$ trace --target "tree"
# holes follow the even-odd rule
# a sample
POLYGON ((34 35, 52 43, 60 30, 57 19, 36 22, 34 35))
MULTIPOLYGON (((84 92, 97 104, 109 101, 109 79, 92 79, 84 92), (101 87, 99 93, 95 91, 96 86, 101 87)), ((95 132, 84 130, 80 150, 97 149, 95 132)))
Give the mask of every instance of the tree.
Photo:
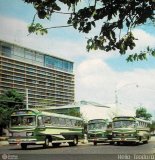
POLYGON ((146 108, 142 107, 138 107, 140 108, 136 109, 136 117, 139 118, 143 118, 145 120, 150 120, 152 116, 149 112, 148 114, 146 108))
POLYGON ((71 116, 73 116, 83 118, 82 112, 81 114, 80 111, 76 110, 78 109, 72 108, 70 109, 69 109, 67 114, 71 116))
MULTIPOLYGON (((92 49, 96 50, 101 49, 99 50, 104 50, 108 52, 114 50, 118 50, 121 55, 125 54, 128 49, 132 50, 136 46, 135 42, 137 39, 132 32, 133 28, 149 23, 154 25, 155 19, 155 1, 153 0, 108 0, 110 1, 104 0, 95 0, 89 1, 84 5, 83 1, 77 0, 57 0, 59 1, 53 0, 22 0, 29 4, 33 4, 33 8, 37 9, 31 24, 28 29, 29 33, 37 33, 35 34, 41 33, 42 35, 47 33, 49 29, 53 28, 66 27, 72 27, 80 32, 88 33, 97 26, 99 26, 99 34, 94 36, 93 38, 88 38, 86 47, 88 51, 92 50, 92 49), (40 19, 52 19, 52 14, 58 14, 68 15, 67 25, 59 26, 48 27, 48 28, 44 27, 39 23, 35 23, 36 14, 40 19), (69 12, 63 12, 64 6, 67 7, 69 12), (124 35, 122 32, 123 29, 124 35)), ((141 51, 139 54, 135 53, 128 56, 127 61, 142 60, 147 59, 147 55, 155 56, 155 49, 150 49, 152 48, 147 47, 146 51, 141 51)))
POLYGON ((15 109, 23 108, 24 106, 24 95, 21 94, 16 91, 17 90, 12 89, 10 90, 8 90, 4 92, 4 93, 0 95, 0 135, 2 135, 2 128, 7 127, 9 123, 10 117, 13 111, 17 110, 15 109))
POLYGON ((155 133, 155 121, 152 121, 152 124, 150 126, 150 131, 154 133, 155 133))

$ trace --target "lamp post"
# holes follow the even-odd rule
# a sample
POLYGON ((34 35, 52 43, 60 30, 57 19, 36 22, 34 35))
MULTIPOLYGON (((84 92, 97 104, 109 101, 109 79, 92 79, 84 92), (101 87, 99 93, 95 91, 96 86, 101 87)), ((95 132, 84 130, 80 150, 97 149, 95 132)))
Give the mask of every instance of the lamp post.
POLYGON ((28 89, 26 89, 26 110, 28 110, 28 89))

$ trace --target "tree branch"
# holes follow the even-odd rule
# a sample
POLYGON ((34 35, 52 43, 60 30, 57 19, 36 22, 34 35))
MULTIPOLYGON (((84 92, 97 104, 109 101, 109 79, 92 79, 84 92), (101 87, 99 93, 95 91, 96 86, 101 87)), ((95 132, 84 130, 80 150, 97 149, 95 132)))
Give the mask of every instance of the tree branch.
POLYGON ((74 25, 67 25, 65 26, 56 26, 44 28, 45 29, 59 28, 70 27, 74 25))
POLYGON ((72 12, 68 13, 70 12, 61 12, 55 11, 52 13, 64 14, 69 14, 70 15, 74 13, 72 12))
POLYGON ((31 24, 33 24, 35 20, 35 18, 37 14, 36 12, 34 16, 31 24))

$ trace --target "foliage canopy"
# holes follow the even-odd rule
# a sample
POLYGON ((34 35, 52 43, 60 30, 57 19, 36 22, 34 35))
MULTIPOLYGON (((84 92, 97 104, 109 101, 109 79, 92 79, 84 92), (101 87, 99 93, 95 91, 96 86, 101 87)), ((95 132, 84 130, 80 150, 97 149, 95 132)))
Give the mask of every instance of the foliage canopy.
POLYGON ((6 127, 4 126, 8 125, 10 118, 10 116, 14 110, 21 108, 25 107, 24 106, 24 95, 23 95, 19 93, 15 90, 13 89, 11 89, 4 92, 4 93, 0 95, 0 127, 6 127))
MULTIPOLYGON (((143 25, 147 23, 152 23, 154 26, 155 18, 155 0, 95 0, 89 1, 71 0, 22 0, 29 4, 33 4, 33 6, 36 10, 36 13, 31 24, 28 29, 30 33, 42 34, 46 34, 50 28, 65 27, 69 27, 71 26, 79 31, 79 32, 88 33, 97 26, 99 26, 99 34, 93 36, 95 37, 87 39, 87 45, 86 47, 88 51, 92 50, 92 49, 96 50, 100 49, 106 51, 118 50, 121 55, 126 53, 128 49, 132 50, 135 46, 136 37, 134 37, 132 30, 139 25, 143 25), (40 19, 52 19, 52 14, 63 14, 68 15, 67 26, 57 26, 53 27, 45 28, 39 23, 35 23, 35 18, 37 14, 40 19), (62 12, 65 5, 69 12, 62 12), (121 30, 125 31, 124 35, 121 30)), ((143 60, 147 59, 147 55, 155 56, 155 50, 148 47, 146 50, 139 53, 135 53, 128 56, 127 61, 143 60)))
POLYGON ((141 108, 136 109, 136 117, 139 118, 143 118, 145 120, 150 120, 152 116, 149 112, 148 114, 146 108, 142 107, 139 107, 141 108))

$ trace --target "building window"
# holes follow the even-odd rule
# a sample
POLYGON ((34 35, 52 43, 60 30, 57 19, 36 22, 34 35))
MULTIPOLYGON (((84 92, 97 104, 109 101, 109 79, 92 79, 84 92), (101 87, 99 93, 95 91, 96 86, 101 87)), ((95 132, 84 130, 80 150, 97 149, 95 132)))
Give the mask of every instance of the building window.
POLYGON ((19 57, 23 57, 24 59, 24 49, 19 47, 14 46, 14 55, 18 56, 19 57))
POLYGON ((35 60, 35 53, 34 53, 29 50, 25 50, 25 58, 32 60, 35 60))
POLYGON ((36 61, 41 62, 45 61, 44 60, 44 56, 41 54, 36 53, 36 61))
POLYGON ((73 72, 73 63, 68 61, 64 60, 49 56, 45 56, 45 66, 51 68, 53 68, 66 71, 69 72, 73 72))
POLYGON ((2 46, 2 51, 3 55, 8 56, 6 57, 11 57, 11 47, 7 46, 2 46))

